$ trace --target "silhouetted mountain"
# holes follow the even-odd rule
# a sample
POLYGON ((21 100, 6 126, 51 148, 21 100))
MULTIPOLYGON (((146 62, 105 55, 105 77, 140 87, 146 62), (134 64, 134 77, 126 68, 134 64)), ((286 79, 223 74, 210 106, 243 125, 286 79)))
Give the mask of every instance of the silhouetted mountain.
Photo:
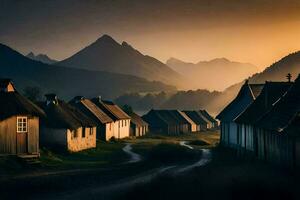
POLYGON ((25 56, 29 58, 30 58, 30 59, 42 62, 48 64, 53 64, 59 61, 50 58, 46 55, 44 54, 40 54, 36 55, 32 52, 30 52, 30 53, 25 56))
MULTIPOLYGON (((207 109, 211 114, 215 115, 223 109, 228 103, 234 99, 243 83, 243 81, 230 86, 222 92, 210 92, 206 90, 184 91, 178 91, 177 93, 169 94, 170 93, 140 95, 135 93, 136 94, 128 94, 120 96, 116 100, 120 105, 127 104, 131 106, 136 110, 148 110, 152 108, 184 109, 207 109)), ((249 83, 265 83, 265 81, 286 81, 286 74, 291 73, 295 79, 300 72, 300 52, 296 52, 285 57, 280 60, 264 70, 263 72, 255 74, 249 78, 249 83)), ((214 81, 218 82, 220 79, 216 79, 213 77, 214 81)), ((225 76, 221 79, 226 79, 228 77, 225 76)))
MULTIPOLYGON (((265 81, 287 81, 286 74, 291 73, 294 78, 296 78, 300 72, 300 51, 288 55, 284 57, 270 66, 266 68, 263 72, 258 73, 249 78, 249 83, 265 83, 265 81)), ((237 94, 239 90, 243 83, 244 82, 239 82, 229 87, 217 98, 210 102, 210 103, 214 108, 215 106, 215 110, 220 110, 224 108, 237 94)))
POLYGON ((150 82, 145 79, 133 76, 107 72, 93 71, 63 67, 59 67, 54 65, 50 65, 32 60, 24 56, 12 49, 4 45, 0 44, 0 76, 5 77, 12 78, 14 82, 16 82, 17 87, 21 90, 28 86, 36 86, 41 88, 42 92, 54 92, 65 98, 70 98, 79 95, 83 95, 89 97, 100 95, 104 96, 106 98, 113 98, 127 92, 148 92, 168 90, 174 90, 174 86, 169 86, 159 82, 150 82))
POLYGON ((93 43, 72 56, 56 64, 62 66, 86 69, 91 70, 95 70, 113 72, 117 73, 133 75, 151 80, 161 81, 166 83, 179 86, 182 81, 182 77, 176 72, 163 63, 156 59, 152 57, 142 54, 124 41, 121 45, 117 42, 111 37, 107 35, 103 35, 103 36, 93 43))
POLYGON ((191 63, 187 63, 180 60, 173 58, 171 58, 165 63, 176 71, 185 76, 192 81, 193 88, 205 88, 211 90, 223 90, 233 84, 237 82, 241 81, 250 76, 259 70, 253 65, 248 63, 242 63, 230 61, 225 58, 219 58, 208 61, 202 61, 195 64, 191 63))

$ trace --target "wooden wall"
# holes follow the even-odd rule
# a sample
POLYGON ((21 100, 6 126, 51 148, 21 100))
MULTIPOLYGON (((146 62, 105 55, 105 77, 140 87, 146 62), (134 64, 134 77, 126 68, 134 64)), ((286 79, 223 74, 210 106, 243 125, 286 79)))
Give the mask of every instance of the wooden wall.
MULTIPOLYGON (((0 122, 0 154, 18 154, 17 149, 17 116, 13 116, 0 122)), ((27 150, 28 154, 38 154, 39 152, 39 118, 37 117, 27 116, 28 118, 28 132, 23 134, 26 134, 26 140, 27 150)))

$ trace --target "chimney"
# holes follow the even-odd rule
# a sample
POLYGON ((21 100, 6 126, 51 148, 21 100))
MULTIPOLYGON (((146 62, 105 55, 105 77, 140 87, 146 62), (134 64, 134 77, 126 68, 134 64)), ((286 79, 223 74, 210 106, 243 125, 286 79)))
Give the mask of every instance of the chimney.
POLYGON ((0 92, 15 92, 15 89, 13 84, 11 80, 12 79, 0 79, 0 92))
POLYGON ((100 94, 97 98, 100 103, 102 100, 102 98, 100 94))
POLYGON ((47 94, 45 95, 46 99, 46 105, 49 106, 47 105, 51 104, 57 105, 58 104, 58 100, 57 95, 52 93, 53 94, 47 94))
POLYGON ((289 72, 286 77, 289 83, 291 82, 291 80, 292 76, 289 72))

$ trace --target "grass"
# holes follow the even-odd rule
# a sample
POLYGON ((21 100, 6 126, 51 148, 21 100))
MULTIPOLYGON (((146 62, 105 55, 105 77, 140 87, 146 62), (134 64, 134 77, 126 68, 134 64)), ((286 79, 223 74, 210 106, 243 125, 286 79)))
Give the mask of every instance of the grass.
POLYGON ((95 148, 82 151, 73 153, 69 152, 59 152, 55 153, 46 149, 42 149, 41 154, 41 162, 43 167, 70 168, 78 168, 93 167, 97 167, 103 165, 108 165, 120 163, 126 161, 129 157, 121 150, 125 145, 121 142, 107 142, 97 141, 97 147, 95 148))

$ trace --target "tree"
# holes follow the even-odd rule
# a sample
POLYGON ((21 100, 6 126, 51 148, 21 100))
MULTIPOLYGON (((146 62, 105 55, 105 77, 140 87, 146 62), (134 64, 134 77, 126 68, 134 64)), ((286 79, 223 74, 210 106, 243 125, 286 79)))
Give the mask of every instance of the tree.
POLYGON ((35 102, 41 100, 42 96, 42 93, 40 88, 39 87, 31 86, 27 86, 24 90, 24 96, 31 100, 31 101, 35 102))

